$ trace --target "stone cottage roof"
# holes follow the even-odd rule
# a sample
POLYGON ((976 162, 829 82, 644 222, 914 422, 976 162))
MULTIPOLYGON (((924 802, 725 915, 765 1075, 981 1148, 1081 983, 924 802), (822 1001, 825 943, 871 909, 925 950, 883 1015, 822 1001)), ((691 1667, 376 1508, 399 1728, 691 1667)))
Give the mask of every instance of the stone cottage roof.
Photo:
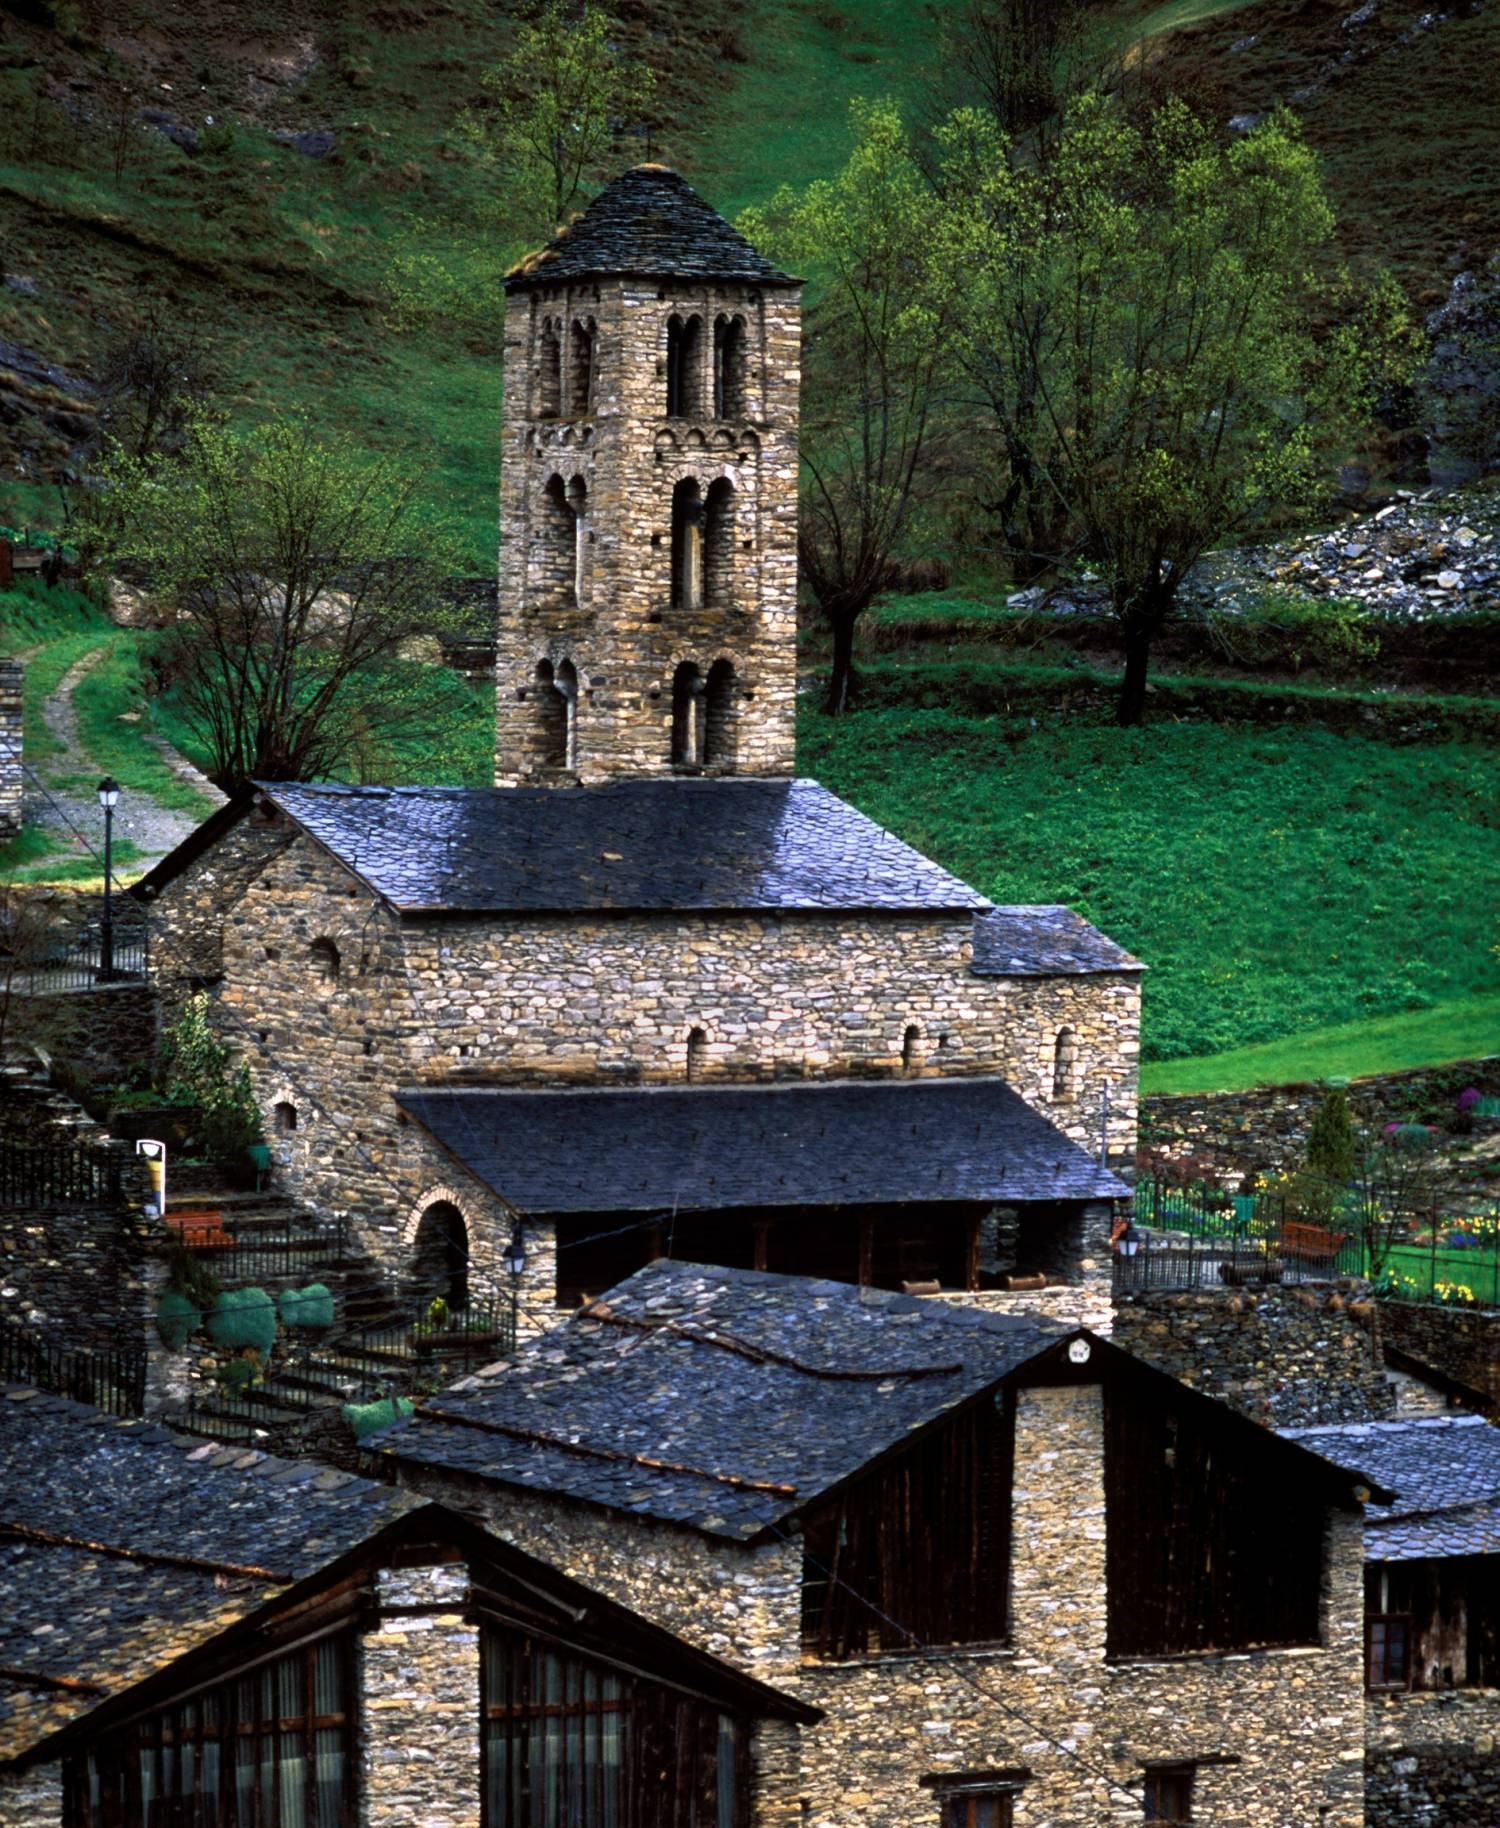
POLYGON ((972 971, 979 976, 1046 976, 1144 972, 1144 965, 1075 911, 1063 905, 997 906, 975 918, 972 971))
POLYGON ((813 781, 746 779, 640 779, 584 789, 472 789, 359 787, 266 783, 259 790, 388 902, 404 912, 480 913, 518 911, 685 910, 971 911, 989 906, 976 892, 813 781))
MULTIPOLYGON (((497 1365, 420 1404, 414 1416, 371 1440, 414 1472, 426 1469, 681 1524, 714 1536, 746 1542, 765 1536, 952 1409, 1035 1364, 1046 1375, 1062 1374, 1061 1348, 1084 1331, 1030 1314, 1000 1313, 834 1283, 663 1260, 648 1266, 521 1351, 514 1365, 497 1365)), ((1082 1334, 1119 1374, 1215 1413, 1227 1431, 1266 1436, 1256 1424, 1104 1341, 1082 1334)), ((1352 1479, 1375 1482, 1286 1441, 1287 1452, 1339 1503, 1349 1503, 1352 1479)))
POLYGON ((529 1620, 592 1654, 667 1676, 734 1709, 812 1721, 818 1712, 684 1641, 455 1513, 379 1484, 306 1461, 287 1462, 250 1449, 180 1437, 150 1423, 122 1421, 66 1400, 12 1387, 0 1397, 0 1766, 55 1757, 54 1736, 71 1728, 84 1732, 139 1705, 138 1685, 169 1686, 181 1658, 223 1657, 241 1638, 259 1648, 267 1617, 318 1594, 318 1584, 390 1554, 402 1544, 456 1546, 497 1592, 517 1582, 529 1620))
POLYGON ((1332 1461, 1359 1468, 1397 1494, 1391 1503, 1372 1503, 1366 1511, 1365 1554, 1370 1561, 1400 1561, 1485 1553, 1500 1555, 1500 1429, 1477 1415, 1414 1417, 1402 1420, 1316 1426, 1281 1431, 1332 1461))
POLYGON ((978 1075, 925 1079, 530 1090, 506 1088, 403 1089, 397 1102, 472 1172, 521 1210, 536 1213, 736 1208, 867 1203, 1124 1198, 1130 1189, 1059 1132, 1001 1079, 978 1075))
POLYGON ((31 1744, 216 1635, 414 1508, 413 1499, 383 1486, 307 1462, 284 1462, 257 1451, 180 1437, 147 1422, 118 1420, 95 1410, 25 1388, 0 1392, 0 1762, 17 1756, 31 1744))
POLYGON ((773 285, 799 284, 758 252, 674 170, 658 164, 642 164, 621 174, 544 248, 525 257, 507 276, 507 290, 599 277, 625 275, 733 281, 773 285))
POLYGON ((397 1459, 689 1525, 711 1534, 748 1541, 790 1517, 904 1438, 1070 1335, 1067 1327, 1032 1316, 999 1315, 829 1282, 660 1261, 639 1272, 559 1327, 523 1348, 516 1366, 473 1378, 422 1404, 411 1421, 376 1438, 397 1459))

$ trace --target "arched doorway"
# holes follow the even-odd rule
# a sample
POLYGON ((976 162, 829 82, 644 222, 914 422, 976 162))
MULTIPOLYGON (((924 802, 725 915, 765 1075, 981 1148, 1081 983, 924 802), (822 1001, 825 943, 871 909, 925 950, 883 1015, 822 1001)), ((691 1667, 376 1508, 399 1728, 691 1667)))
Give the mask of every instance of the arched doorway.
POLYGON ((415 1294, 423 1306, 440 1297, 451 1312, 463 1310, 468 1305, 469 1247, 467 1227, 461 1212, 450 1200, 436 1200, 424 1210, 416 1229, 411 1274, 415 1294))

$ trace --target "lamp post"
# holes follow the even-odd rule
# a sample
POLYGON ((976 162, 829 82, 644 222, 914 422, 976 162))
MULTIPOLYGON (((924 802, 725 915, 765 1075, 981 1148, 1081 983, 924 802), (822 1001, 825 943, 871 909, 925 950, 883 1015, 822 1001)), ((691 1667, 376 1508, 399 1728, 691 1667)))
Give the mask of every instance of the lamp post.
POLYGON ((519 1295, 520 1281, 525 1269, 526 1261, 524 1244, 520 1224, 516 1223, 504 1255, 504 1264, 511 1278, 511 1316, 512 1326, 511 1351, 514 1356, 517 1343, 519 1295))
POLYGON ((104 814, 104 887, 98 981, 112 981, 114 974, 112 891, 112 827, 114 811, 120 796, 119 784, 111 777, 106 777, 98 783, 97 795, 104 814))

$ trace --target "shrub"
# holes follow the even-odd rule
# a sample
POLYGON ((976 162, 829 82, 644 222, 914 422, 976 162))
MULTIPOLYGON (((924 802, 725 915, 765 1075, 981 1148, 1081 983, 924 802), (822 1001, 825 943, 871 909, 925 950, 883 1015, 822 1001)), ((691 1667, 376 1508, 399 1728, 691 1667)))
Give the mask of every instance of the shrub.
POLYGON ((333 1294, 324 1284, 314 1284, 300 1290, 290 1289, 283 1292, 278 1303, 282 1325, 289 1328, 324 1329, 331 1327, 335 1319, 335 1306, 333 1294))
POLYGON ((342 1413, 353 1429, 357 1443, 362 1442, 375 1431, 410 1416, 414 1411, 414 1404, 407 1398, 382 1398, 367 1404, 350 1403, 343 1406, 342 1413))
POLYGON ((195 1105, 201 1113, 202 1142, 210 1158, 237 1165, 250 1145, 262 1139, 261 1120, 245 1064, 231 1070, 231 1050, 214 1034, 208 1019, 208 996, 201 992, 189 997, 163 1048, 164 1093, 169 1100, 195 1105))
POLYGON ((1305 1163, 1310 1173, 1342 1187, 1352 1178, 1355 1167, 1355 1136, 1346 1092, 1341 1087, 1332 1087, 1326 1092, 1315 1114, 1306 1142, 1305 1163))
POLYGON ((207 1319, 207 1330, 210 1338, 216 1345, 229 1348, 253 1348, 262 1353, 268 1353, 274 1344, 276 1333, 276 1308, 269 1294, 258 1286, 222 1291, 207 1319))
POLYGON ((222 1390, 231 1397, 244 1396, 259 1379, 259 1365, 251 1357, 236 1357, 226 1362, 220 1369, 217 1380, 222 1390))
POLYGON ((168 1288, 161 1297, 156 1310, 156 1324, 159 1337, 168 1351, 174 1353, 181 1352, 190 1336, 202 1322, 202 1311, 188 1295, 178 1288, 168 1288))

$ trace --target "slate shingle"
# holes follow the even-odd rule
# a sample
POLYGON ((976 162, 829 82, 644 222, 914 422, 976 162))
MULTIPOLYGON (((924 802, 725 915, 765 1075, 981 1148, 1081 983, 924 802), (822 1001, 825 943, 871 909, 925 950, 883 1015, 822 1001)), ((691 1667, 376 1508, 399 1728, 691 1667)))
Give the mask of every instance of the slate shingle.
POLYGON ((397 1102, 466 1167, 520 1209, 533 1213, 723 1209, 876 1203, 1124 1198, 1130 1191, 997 1077, 955 1076, 922 1080, 804 1082, 784 1085, 709 1085, 549 1090, 406 1088, 397 1102))
POLYGON ((1145 971, 1144 965, 1075 911, 1063 905, 999 905, 975 918, 972 973, 982 976, 1047 976, 1145 971))
POLYGON ((718 214, 674 169, 646 163, 622 173, 543 249, 526 257, 507 277, 507 290, 613 275, 690 278, 785 286, 801 283, 776 268, 718 214))
POLYGON ((774 1527, 916 1429, 998 1381, 1069 1334, 1070 1328, 1035 1316, 994 1314, 835 1283, 662 1261, 642 1270, 559 1328, 524 1347, 515 1366, 467 1380, 422 1406, 412 1420, 377 1437, 376 1444, 400 1459, 696 1527, 710 1534, 746 1541, 774 1527))
POLYGON ((336 1559, 418 1504, 408 1496, 363 1479, 291 1484, 265 1473, 285 1466, 251 1450, 220 1450, 145 1423, 119 1421, 62 1398, 0 1390, 0 1668, 35 1675, 35 1687, 15 1678, 0 1687, 0 1763, 99 1702, 100 1692, 69 1690, 57 1682, 84 1682, 107 1694, 129 1686, 255 1610, 283 1587, 249 1569, 299 1581, 336 1559))
POLYGON ((1500 1554, 1500 1429, 1475 1414, 1285 1429, 1282 1433, 1338 1464, 1356 1467, 1397 1494, 1391 1504, 1370 1504, 1366 1514, 1366 1560, 1397 1561, 1482 1553, 1500 1554))
POLYGON ((472 789, 358 787, 265 783, 260 790, 380 894, 402 911, 464 912, 638 910, 864 910, 968 912, 989 906, 976 892, 811 780, 740 779, 632 780, 584 789, 472 789))

